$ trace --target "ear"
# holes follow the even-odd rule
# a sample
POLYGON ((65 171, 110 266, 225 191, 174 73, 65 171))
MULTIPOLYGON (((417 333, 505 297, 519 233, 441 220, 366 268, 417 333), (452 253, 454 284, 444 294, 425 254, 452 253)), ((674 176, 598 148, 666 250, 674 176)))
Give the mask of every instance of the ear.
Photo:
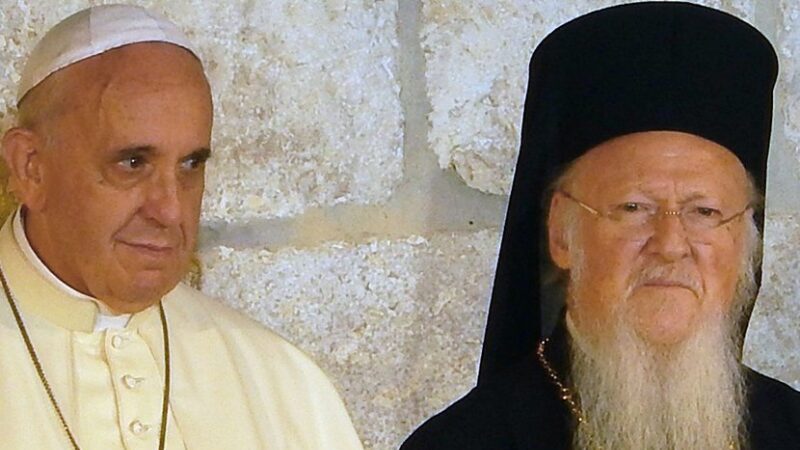
POLYGON ((570 257, 569 244, 567 238, 567 203, 563 197, 556 191, 550 200, 550 204, 547 225, 549 250, 551 258, 557 267, 564 270, 569 269, 571 264, 570 257))
POLYGON ((42 141, 36 133, 26 128, 16 127, 7 131, 2 140, 2 155, 9 172, 9 191, 13 193, 22 204, 33 211, 41 209, 44 203, 43 169, 42 162, 42 141))

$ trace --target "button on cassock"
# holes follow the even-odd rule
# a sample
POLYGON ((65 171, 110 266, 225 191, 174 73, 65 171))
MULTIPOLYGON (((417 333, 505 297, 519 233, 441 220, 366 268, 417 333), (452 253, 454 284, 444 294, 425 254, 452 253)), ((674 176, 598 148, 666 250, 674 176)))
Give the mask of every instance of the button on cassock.
POLYGON ((130 389, 136 388, 146 380, 142 377, 137 377, 127 374, 122 377, 123 384, 130 389))
POLYGON ((128 340, 129 339, 125 336, 121 335, 114 335, 111 340, 111 344, 113 348, 118 349, 119 349, 123 348, 126 344, 128 340))
POLYGON ((140 436, 150 430, 150 425, 143 424, 140 420, 135 420, 130 423, 129 428, 132 433, 137 436, 140 436))

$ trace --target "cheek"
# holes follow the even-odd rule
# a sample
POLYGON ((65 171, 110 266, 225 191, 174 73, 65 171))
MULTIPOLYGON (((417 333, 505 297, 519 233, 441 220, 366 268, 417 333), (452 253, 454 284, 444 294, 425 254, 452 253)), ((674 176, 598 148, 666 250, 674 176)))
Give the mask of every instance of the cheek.
POLYGON ((198 186, 194 186, 190 189, 185 190, 181 196, 182 226, 187 232, 197 230, 199 226, 199 220, 201 212, 204 191, 202 182, 198 186))
POLYGON ((77 186, 74 192, 65 196, 61 213, 65 222, 73 224, 72 232, 74 236, 72 240, 87 248, 91 247, 93 252, 105 253, 111 251, 115 235, 129 225, 138 210, 140 202, 137 193, 132 191, 120 191, 106 187, 99 183, 94 185, 84 184, 77 186))
POLYGON ((57 160, 46 168, 46 172, 43 174, 41 187, 45 197, 45 202, 44 206, 54 212, 58 212, 59 208, 67 208, 73 203, 84 197, 88 189, 86 178, 87 174, 81 170, 76 170, 73 164, 65 164, 61 165, 61 161, 57 160))
POLYGON ((640 248, 640 243, 621 240, 606 236, 595 235, 588 235, 583 244, 582 250, 571 275, 573 304, 569 305, 587 320, 593 322, 600 327, 605 327, 613 320, 613 316, 628 293, 628 287, 640 248))
POLYGON ((103 205, 98 205, 95 194, 92 188, 86 181, 86 174, 65 166, 60 174, 49 173, 44 184, 45 200, 43 207, 43 213, 54 226, 56 233, 70 238, 61 239, 63 246, 78 241, 78 248, 83 246, 82 242, 87 240, 94 234, 93 230, 97 226, 96 221, 105 219, 101 213, 103 205))
POLYGON ((589 235, 584 244, 584 269, 587 281, 591 282, 599 291, 609 295, 618 296, 626 290, 633 271, 637 264, 637 260, 641 251, 641 242, 629 241, 610 236, 596 235, 589 235))
POLYGON ((736 286, 742 267, 741 261, 744 256, 744 250, 741 244, 735 242, 728 245, 704 249, 703 253, 698 251, 698 265, 706 290, 706 300, 711 304, 722 305, 726 307, 730 305, 735 294, 736 286))

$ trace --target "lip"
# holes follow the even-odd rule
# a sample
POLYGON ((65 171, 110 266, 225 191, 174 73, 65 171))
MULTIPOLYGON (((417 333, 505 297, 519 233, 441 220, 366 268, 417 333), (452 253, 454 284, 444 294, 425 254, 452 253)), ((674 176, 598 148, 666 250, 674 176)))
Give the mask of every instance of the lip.
POLYGON ((174 251, 175 246, 163 243, 151 242, 140 242, 120 241, 120 243, 139 252, 154 255, 152 256, 166 255, 174 251))
POLYGON ((641 287, 656 288, 680 288, 689 290, 694 292, 694 289, 689 285, 683 282, 673 280, 665 279, 652 279, 654 280, 649 280, 641 284, 641 287))

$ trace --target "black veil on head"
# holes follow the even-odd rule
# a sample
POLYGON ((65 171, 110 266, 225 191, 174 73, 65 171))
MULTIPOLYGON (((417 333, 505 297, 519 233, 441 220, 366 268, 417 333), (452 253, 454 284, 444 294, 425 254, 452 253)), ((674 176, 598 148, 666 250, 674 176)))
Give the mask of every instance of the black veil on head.
MULTIPOLYGON (((537 46, 530 63, 520 149, 507 213, 485 336, 478 383, 482 384, 520 358, 530 355, 542 334, 542 303, 553 302, 552 298, 543 299, 543 275, 550 266, 544 227, 546 204, 543 197, 548 184, 568 164, 592 148, 612 138, 641 131, 670 130, 691 133, 720 144, 736 154, 763 193, 772 114, 772 93, 777 74, 777 58, 769 41, 752 26, 726 13, 694 4, 674 2, 647 2, 610 7, 578 18, 556 29, 537 46)), ((755 219, 760 226, 763 222, 763 211, 755 219)))

